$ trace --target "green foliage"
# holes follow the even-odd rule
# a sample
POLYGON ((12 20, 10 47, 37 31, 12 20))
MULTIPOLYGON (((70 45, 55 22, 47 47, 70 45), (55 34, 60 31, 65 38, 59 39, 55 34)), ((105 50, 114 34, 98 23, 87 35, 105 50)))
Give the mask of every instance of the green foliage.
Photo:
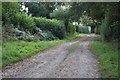
POLYGON ((40 17, 39 18, 35 17, 34 16, 34 21, 37 27, 45 31, 46 31, 50 30, 48 31, 52 32, 52 34, 61 39, 65 37, 65 30, 64 23, 61 21, 53 19, 48 19, 40 17))
POLYGON ((102 19, 104 15, 104 11, 106 7, 105 8, 105 4, 108 4, 106 3, 100 3, 90 2, 92 3, 87 2, 83 3, 79 2, 74 2, 71 4, 70 13, 75 16, 71 16, 72 20, 79 20, 79 17, 84 14, 86 14, 95 19, 102 19))
POLYGON ((0 70, 2 67, 2 45, 0 43, 0 70))
POLYGON ((76 28, 69 20, 68 25, 66 29, 66 30, 69 36, 69 34, 74 34, 76 30, 76 28))
POLYGON ((88 27, 84 26, 85 27, 78 27, 78 32, 81 33, 89 33, 88 27))
POLYGON ((95 32, 96 34, 100 34, 101 28, 100 24, 99 26, 98 24, 95 28, 95 32))
POLYGON ((43 16, 41 17, 46 17, 47 11, 47 10, 42 4, 34 2, 28 2, 30 3, 26 3, 26 7, 28 7, 29 13, 29 14, 33 14, 31 15, 37 17, 43 16))
MULTIPOLYGON (((103 40, 111 41, 115 39, 118 40, 119 40, 118 37, 119 39, 118 34, 119 36, 117 29, 114 28, 114 30, 112 24, 113 24, 118 21, 120 20, 120 17, 119 10, 120 12, 119 7, 120 7, 119 3, 93 3, 95 2, 89 3, 88 2, 84 3, 75 2, 71 4, 70 13, 74 16, 71 16, 71 18, 73 21, 76 20, 78 21, 79 17, 83 15, 86 15, 92 19, 97 21, 98 23, 98 21, 102 23, 101 28, 101 29, 100 31, 99 23, 96 28, 96 33, 99 33, 100 32, 102 36, 103 40), (117 35, 112 35, 115 34, 117 35), (114 37, 111 37, 112 36, 114 37)), ((89 20, 87 19, 83 20, 82 22, 86 24, 86 23, 91 24, 91 23, 86 22, 89 20)), ((96 26, 95 23, 94 25, 96 26)), ((116 26, 118 26, 117 24, 116 26)), ((93 22, 92 23, 93 25, 93 22)))
POLYGON ((12 23, 14 19, 15 14, 19 11, 19 3, 15 2, 2 2, 2 20, 4 24, 7 23, 12 23))
POLYGON ((4 24, 6 25, 2 25, 2 36, 3 40, 16 40, 15 36, 13 32, 14 27, 13 24, 4 24))
POLYGON ((109 40, 110 32, 110 14, 111 13, 107 12, 106 11, 105 18, 102 23, 101 28, 102 41, 103 40, 109 40))
POLYGON ((22 40, 29 41, 33 41, 34 39, 33 40, 34 36, 28 31, 20 30, 18 28, 14 28, 16 27, 12 24, 7 24, 3 25, 3 29, 2 27, 3 32, 2 30, 3 35, 4 36, 2 36, 4 41, 7 41, 5 40, 9 41, 22 40), (8 28, 8 26, 9 26, 9 27, 8 28))
POLYGON ((28 41, 34 41, 38 40, 36 41, 45 40, 57 40, 58 38, 53 35, 50 31, 43 31, 39 28, 35 28, 35 30, 34 34, 30 33, 30 31, 26 30, 28 31, 21 30, 18 28, 14 28, 14 25, 10 24, 6 24, 8 25, 4 25, 2 33, 3 33, 3 40, 6 41, 6 40, 9 41, 21 40, 28 41))
POLYGON ((67 41, 70 40, 82 37, 84 36, 84 34, 74 33, 76 34, 72 34, 65 37, 65 41, 66 39, 67 41))
POLYGON ((53 35, 50 31, 43 31, 39 28, 35 28, 37 29, 34 31, 36 35, 36 38, 37 36, 39 40, 57 40, 58 38, 53 35))
POLYGON ((1 66, 5 67, 5 66, 10 64, 13 63, 17 62, 18 61, 23 60, 23 59, 32 55, 35 53, 40 52, 55 45, 68 41, 73 39, 78 38, 84 35, 80 34, 75 34, 73 35, 72 35, 68 37, 68 36, 63 40, 46 41, 34 41, 30 42, 24 41, 4 41, 2 46, 3 56, 2 54, 3 65, 1 66))
POLYGON ((10 64, 11 63, 13 63, 21 60, 32 55, 32 54, 36 53, 40 51, 42 51, 53 46, 57 44, 63 43, 65 41, 59 40, 55 41, 44 41, 30 42, 21 41, 7 42, 3 42, 3 53, 2 57, 3 65, 2 64, 3 67, 10 64))
POLYGON ((94 41, 90 42, 89 47, 90 45, 90 49, 98 58, 100 71, 101 73, 101 77, 104 78, 118 78, 118 49, 116 48, 111 44, 99 41, 95 40, 97 41, 94 41))
POLYGON ((44 50, 49 48, 58 44, 60 44, 67 41, 77 38, 82 37, 80 36, 84 36, 81 34, 73 34, 75 35, 70 35, 72 36, 67 37, 63 40, 46 41, 34 41, 30 42, 24 41, 6 41, 8 42, 4 41, 2 46, 3 50, 2 48, 3 54, 2 56, 3 64, 2 66, 5 67, 5 66, 10 64, 13 63, 17 62, 18 61, 23 60, 23 59, 32 55, 38 52, 40 52, 44 50))
POLYGON ((63 20, 65 25, 67 35, 74 33, 74 29, 75 30, 71 23, 69 23, 70 11, 69 13, 70 7, 70 5, 66 3, 67 4, 65 4, 61 6, 57 6, 55 10, 54 9, 52 13, 50 13, 50 17, 60 20, 63 20))
POLYGON ((63 6, 66 8, 64 10, 61 6, 57 6, 57 11, 56 9, 52 11, 54 12, 50 13, 50 17, 61 20, 65 20, 69 18, 70 14, 69 13, 69 8, 67 6, 63 6))
POLYGON ((50 19, 50 13, 53 12, 54 8, 55 10, 56 2, 43 2, 45 3, 41 3, 47 10, 46 18, 50 19))
POLYGON ((120 41, 120 21, 118 21, 114 22, 111 26, 111 28, 112 38, 115 40, 120 41))
POLYGON ((17 25, 19 25, 21 29, 23 29, 26 30, 24 29, 31 30, 35 27, 33 26, 35 26, 33 18, 24 13, 17 13, 15 16, 14 20, 14 24, 17 25))
POLYGON ((112 3, 114 4, 110 3, 106 5, 105 17, 103 21, 102 22, 101 29, 101 33, 103 40, 110 41, 118 40, 117 41, 119 40, 119 27, 118 26, 120 25, 119 22, 120 16, 118 12, 118 8, 119 4, 117 3, 112 3))
POLYGON ((29 31, 27 31, 27 32, 19 30, 20 29, 16 28, 14 29, 13 30, 14 35, 15 33, 16 40, 22 40, 29 41, 33 41, 34 39, 33 40, 34 36, 33 37, 29 31))

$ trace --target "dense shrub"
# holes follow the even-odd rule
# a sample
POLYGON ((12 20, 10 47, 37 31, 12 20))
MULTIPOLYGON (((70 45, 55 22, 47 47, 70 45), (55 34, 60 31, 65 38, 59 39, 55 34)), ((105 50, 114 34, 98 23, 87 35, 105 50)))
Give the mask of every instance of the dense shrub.
POLYGON ((53 19, 48 19, 40 17, 38 18, 34 17, 34 21, 37 27, 45 31, 49 31, 53 33, 52 34, 61 39, 65 37, 65 30, 64 23, 61 21, 53 19))
POLYGON ((18 28, 15 28, 13 31, 17 39, 17 40, 21 40, 32 41, 34 37, 32 34, 31 36, 31 34, 28 30, 27 32, 19 30, 18 28))
POLYGON ((7 24, 3 25, 2 31, 3 35, 4 36, 2 36, 4 41, 8 40, 7 41, 21 40, 30 41, 34 40, 34 36, 28 31, 20 30, 18 28, 14 28, 16 27, 12 24, 7 24))
POLYGON ((99 25, 95 27, 95 32, 96 34, 100 34, 101 26, 99 25))
POLYGON ((106 11, 105 18, 102 22, 101 26, 101 30, 102 40, 107 40, 108 41, 110 37, 110 22, 111 24, 110 19, 110 14, 111 13, 107 12, 106 11))
POLYGON ((16 40, 15 36, 13 32, 14 28, 14 25, 12 24, 6 24, 2 25, 2 36, 3 40, 16 40))
POLYGON ((68 22, 67 30, 66 30, 68 34, 74 34, 76 30, 76 27, 70 22, 68 22))
POLYGON ((50 31, 43 31, 39 28, 35 28, 36 37, 40 40, 54 40, 59 39, 53 35, 50 31))
POLYGON ((120 41, 120 21, 118 21, 114 22, 111 26, 111 29, 112 37, 115 41, 116 40, 120 41))
POLYGON ((34 25, 34 21, 33 18, 24 13, 18 13, 15 15, 14 22, 13 21, 14 25, 20 25, 20 28, 24 29, 25 31, 25 29, 30 30, 32 30, 33 29, 35 24, 34 25))
POLYGON ((38 40, 36 41, 41 40, 55 40, 59 39, 55 36, 49 31, 43 31, 39 28, 36 28, 36 30, 34 36, 31 32, 30 34, 30 31, 27 31, 21 30, 18 28, 14 28, 14 25, 12 24, 6 24, 5 26, 4 24, 3 31, 3 39, 6 40, 13 40, 11 41, 18 40, 30 41, 34 41, 38 40), (10 27, 7 27, 8 26, 10 27))
POLYGON ((50 31, 43 31, 39 28, 36 28, 35 31, 36 31, 34 35, 32 35, 28 30, 27 32, 19 30, 18 28, 15 28, 13 31, 15 35, 18 40, 32 41, 41 40, 54 40, 59 39, 53 35, 50 31))
POLYGON ((89 33, 88 27, 84 26, 85 27, 78 27, 78 32, 81 33, 89 33))
POLYGON ((13 21, 16 13, 19 12, 19 3, 15 2, 2 2, 2 18, 3 24, 10 23, 12 24, 13 21))
POLYGON ((79 31, 78 27, 80 26, 76 25, 75 26, 76 28, 76 32, 80 32, 79 31))

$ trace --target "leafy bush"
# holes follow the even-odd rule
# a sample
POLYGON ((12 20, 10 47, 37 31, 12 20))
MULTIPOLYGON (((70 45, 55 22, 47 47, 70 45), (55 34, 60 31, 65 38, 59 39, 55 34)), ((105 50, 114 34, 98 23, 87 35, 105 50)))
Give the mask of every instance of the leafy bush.
POLYGON ((110 26, 109 23, 109 17, 108 16, 106 17, 105 18, 102 22, 101 29, 102 40, 104 40, 109 39, 107 37, 109 36, 110 30, 108 27, 110 26))
POLYGON ((64 8, 64 10, 61 6, 57 6, 57 10, 53 10, 51 14, 50 12, 50 17, 53 18, 60 20, 65 20, 69 18, 70 16, 70 14, 69 9, 70 11, 69 7, 64 8))
POLYGON ((77 25, 75 25, 76 29, 76 32, 79 32, 79 28, 78 30, 79 26, 77 25))
POLYGON ((6 41, 7 40, 8 41, 21 40, 32 41, 33 39, 33 37, 29 31, 25 31, 27 32, 17 29, 19 28, 14 28, 16 27, 12 24, 7 24, 3 25, 3 29, 2 27, 3 31, 2 32, 3 36, 3 40, 6 41), (8 26, 9 26, 9 27, 8 28, 8 26))
POLYGON ((78 32, 81 33, 89 33, 89 31, 87 27, 85 26, 83 27, 78 27, 78 32))
POLYGON ((36 28, 36 32, 34 36, 29 33, 31 32, 27 31, 27 32, 19 30, 18 28, 15 28, 14 31, 16 38, 19 40, 31 41, 38 40, 57 40, 58 38, 53 35, 50 31, 43 31, 39 28, 36 28))
POLYGON ((43 30, 44 31, 48 31, 52 32, 52 34, 61 39, 65 37, 65 30, 64 23, 61 21, 53 19, 48 19, 40 17, 38 18, 34 17, 34 21, 37 27, 43 30))
POLYGON ((2 25, 2 36, 3 40, 9 40, 7 41, 12 40, 16 40, 16 38, 13 32, 14 28, 14 25, 12 24, 4 24, 6 25, 2 25))
POLYGON ((35 24, 34 25, 34 21, 32 17, 28 16, 26 15, 28 14, 22 13, 17 13, 15 16, 14 20, 14 24, 17 25, 21 25, 19 26, 23 29, 32 30, 33 29, 35 24))
POLYGON ((50 31, 42 31, 40 28, 36 28, 35 30, 35 34, 36 33, 38 38, 40 39, 38 40, 57 40, 58 38, 53 35, 50 31))
POLYGON ((3 29, 2 33, 3 31, 3 39, 5 40, 9 40, 7 41, 12 40, 12 41, 15 40, 20 40, 29 41, 33 41, 38 40, 36 41, 41 40, 57 40, 59 39, 55 36, 49 31, 43 31, 39 28, 35 28, 35 32, 33 36, 30 32, 31 31, 27 31, 21 30, 18 28, 14 28, 16 27, 12 24, 7 24, 5 25, 4 25, 3 29))
POLYGON ((32 41, 34 36, 31 35, 29 31, 27 31, 27 34, 25 31, 21 31, 17 29, 19 28, 15 28, 13 32, 14 32, 17 39, 20 40, 32 41))
POLYGON ((46 17, 47 12, 47 8, 45 6, 44 7, 42 3, 28 2, 24 5, 27 7, 28 7, 28 11, 31 15, 32 13, 32 16, 39 17, 39 16, 46 17))
POLYGON ((2 18, 3 24, 10 23, 12 23, 14 19, 15 14, 18 12, 19 12, 19 6, 20 8, 19 3, 15 2, 2 2, 2 18))
POLYGON ((99 25, 95 27, 95 32, 96 34, 100 34, 100 32, 101 26, 99 25))
POLYGON ((76 30, 76 27, 74 26, 73 25, 71 22, 68 22, 67 30, 66 31, 70 34, 74 34, 76 30))
POLYGON ((120 21, 115 21, 117 22, 114 22, 111 26, 112 30, 111 28, 112 38, 119 41, 120 41, 120 21))

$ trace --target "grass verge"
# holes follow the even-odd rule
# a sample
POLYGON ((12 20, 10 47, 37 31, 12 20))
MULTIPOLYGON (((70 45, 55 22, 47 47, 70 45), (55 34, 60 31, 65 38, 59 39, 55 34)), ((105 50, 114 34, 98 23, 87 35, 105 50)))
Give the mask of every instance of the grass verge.
POLYGON ((32 41, 34 42, 19 41, 9 41, 3 42, 2 49, 2 66, 3 68, 8 65, 12 63, 14 63, 24 59, 25 58, 26 58, 32 55, 33 54, 40 52, 49 48, 53 46, 57 45, 61 43, 63 43, 70 40, 83 36, 80 34, 74 34, 76 35, 72 35, 68 37, 63 40, 48 41, 38 41, 36 42, 32 41))
POLYGON ((118 78, 118 49, 113 46, 112 44, 100 41, 101 40, 97 40, 90 42, 89 46, 92 53, 94 53, 98 58, 100 71, 101 73, 101 77, 104 78, 118 78))
POLYGON ((55 41, 46 41, 32 42, 19 41, 9 42, 4 42, 3 44, 3 48, 2 52, 3 50, 2 59, 3 62, 2 63, 3 68, 4 67, 9 64, 12 63, 14 63, 23 59, 30 56, 35 53, 42 51, 56 45, 64 42, 64 40, 59 40, 55 41))

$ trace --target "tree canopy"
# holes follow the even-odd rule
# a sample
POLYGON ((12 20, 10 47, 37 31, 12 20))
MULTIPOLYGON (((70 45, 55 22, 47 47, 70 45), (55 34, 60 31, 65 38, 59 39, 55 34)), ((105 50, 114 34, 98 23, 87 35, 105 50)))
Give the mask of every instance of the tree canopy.
MULTIPOLYGON (((22 29, 23 28, 28 29, 33 28, 36 26, 34 21, 33 17, 44 17, 48 19, 55 19, 63 21, 65 26, 66 32, 66 34, 68 30, 66 29, 69 29, 70 25, 74 25, 72 24, 71 23, 75 21, 76 22, 80 23, 86 26, 90 26, 93 27, 93 32, 98 31, 100 32, 95 32, 101 34, 104 40, 109 40, 107 41, 114 39, 118 40, 120 39, 118 35, 119 34, 118 30, 120 30, 119 26, 118 28, 120 17, 120 15, 118 11, 120 11, 119 8, 120 7, 119 3, 102 3, 90 2, 92 3, 86 2, 74 2, 70 3, 58 2, 27 2, 23 3, 21 2, 17 3, 9 2, 7 3, 3 3, 2 8, 2 19, 4 24, 7 23, 11 23, 15 25, 20 25, 22 29), (24 11, 20 11, 20 8, 23 7, 19 5, 22 4, 24 4, 28 9, 28 16, 24 11), (32 15, 30 18, 29 14, 33 14, 32 15), (113 37, 110 37, 111 36, 113 37)), ((78 26, 79 28, 79 25, 78 26)))

